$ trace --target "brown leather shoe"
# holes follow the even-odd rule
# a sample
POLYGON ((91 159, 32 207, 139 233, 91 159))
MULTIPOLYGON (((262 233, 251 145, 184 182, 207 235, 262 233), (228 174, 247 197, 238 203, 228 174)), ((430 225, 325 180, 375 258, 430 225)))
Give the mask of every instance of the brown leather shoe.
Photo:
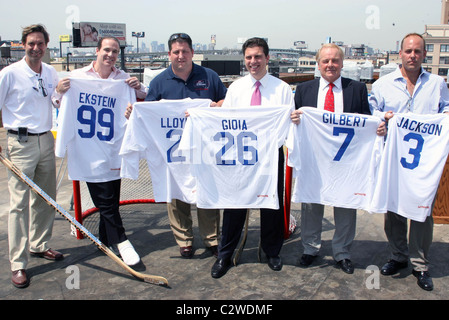
POLYGON ((36 257, 40 257, 44 258, 48 260, 61 260, 64 258, 62 253, 59 252, 51 249, 46 250, 48 251, 38 253, 34 252, 31 252, 31 255, 36 257))
POLYGON ((12 271, 12 276, 11 280, 13 285, 18 288, 26 288, 29 284, 29 280, 24 269, 19 269, 21 270, 12 271))

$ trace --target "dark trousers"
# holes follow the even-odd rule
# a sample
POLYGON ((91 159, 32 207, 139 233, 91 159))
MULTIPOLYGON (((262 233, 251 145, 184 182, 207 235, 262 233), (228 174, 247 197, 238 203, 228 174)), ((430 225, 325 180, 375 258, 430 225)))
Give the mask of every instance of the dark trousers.
MULTIPOLYGON (((284 204, 283 200, 284 180, 284 155, 283 148, 279 148, 278 178, 278 186, 279 210, 265 209, 260 209, 260 230, 261 246, 263 250, 268 257, 274 257, 278 256, 282 247, 284 239, 284 204)), ((221 241, 219 247, 219 254, 218 258, 231 258, 239 242, 246 218, 247 209, 225 209, 223 213, 223 220, 221 241)))
POLYGON ((119 210, 120 194, 121 180, 114 180, 114 181, 95 183, 88 182, 87 185, 94 205, 98 208, 100 213, 99 236, 100 241, 107 246, 109 246, 117 244, 127 240, 119 210))

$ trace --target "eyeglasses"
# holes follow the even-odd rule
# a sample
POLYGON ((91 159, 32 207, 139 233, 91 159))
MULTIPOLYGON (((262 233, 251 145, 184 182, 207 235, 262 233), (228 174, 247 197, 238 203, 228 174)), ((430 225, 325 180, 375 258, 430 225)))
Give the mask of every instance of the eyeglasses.
POLYGON ((33 87, 34 90, 38 92, 41 91, 42 93, 43 97, 47 97, 48 95, 48 93, 44 85, 43 79, 41 78, 38 79, 39 87, 40 88, 33 87))
POLYGON ((177 34, 173 34, 169 39, 170 42, 178 39, 179 38, 186 40, 192 41, 191 40, 190 36, 184 33, 175 33, 177 34))

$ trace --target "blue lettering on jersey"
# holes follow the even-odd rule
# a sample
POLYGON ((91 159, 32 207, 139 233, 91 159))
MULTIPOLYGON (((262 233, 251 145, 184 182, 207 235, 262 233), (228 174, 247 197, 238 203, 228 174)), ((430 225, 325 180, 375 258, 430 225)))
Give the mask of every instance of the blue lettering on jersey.
POLYGON ((229 166, 230 165, 234 166, 238 163, 235 159, 235 153, 233 159, 225 159, 225 153, 232 152, 234 145, 237 150, 237 159, 239 163, 245 166, 250 166, 254 165, 258 163, 258 151, 256 145, 248 145, 248 143, 253 142, 257 143, 257 135, 252 132, 241 132, 235 137, 232 133, 228 132, 219 132, 213 137, 214 141, 219 142, 223 142, 223 146, 221 150, 216 154, 216 164, 229 166))
POLYGON ((407 118, 402 118, 400 122, 396 125, 400 128, 406 129, 411 131, 414 132, 422 133, 426 133, 430 135, 440 136, 442 131, 442 125, 435 124, 431 124, 419 122, 415 120, 405 119, 407 118))
POLYGON ((86 105, 97 106, 107 108, 115 108, 116 102, 117 99, 115 98, 104 96, 93 94, 85 93, 81 92, 79 98, 79 103, 82 104, 86 105))
POLYGON ((222 126, 223 130, 237 130, 244 131, 248 130, 246 120, 235 119, 231 119, 229 120, 222 120, 222 126))
POLYGON ((184 128, 184 123, 185 125, 186 118, 161 118, 161 128, 170 128, 168 129, 177 128, 184 128))
POLYGON ((367 118, 359 115, 353 114, 343 114, 327 113, 323 113, 323 117, 322 119, 323 123, 328 123, 328 124, 344 126, 355 127, 365 127, 367 118))

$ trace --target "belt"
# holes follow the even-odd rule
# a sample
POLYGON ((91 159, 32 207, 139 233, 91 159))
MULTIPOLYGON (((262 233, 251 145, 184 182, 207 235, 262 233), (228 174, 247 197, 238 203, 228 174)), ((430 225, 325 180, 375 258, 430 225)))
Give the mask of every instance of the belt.
MULTIPOLYGON (((41 133, 29 133, 28 131, 28 136, 40 136, 44 135, 48 133, 48 131, 41 133)), ((12 130, 11 130, 6 131, 10 134, 18 135, 18 131, 12 130)))

